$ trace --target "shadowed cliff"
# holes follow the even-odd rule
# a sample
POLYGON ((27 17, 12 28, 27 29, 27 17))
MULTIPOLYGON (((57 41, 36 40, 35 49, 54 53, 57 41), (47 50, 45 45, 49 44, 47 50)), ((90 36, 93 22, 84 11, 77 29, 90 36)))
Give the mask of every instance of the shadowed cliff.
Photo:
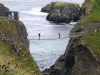
POLYGON ((100 75, 100 0, 85 0, 85 1, 81 9, 81 19, 79 21, 71 31, 69 36, 71 35, 75 35, 79 34, 80 36, 72 38, 71 37, 68 45, 66 49, 64 54, 58 58, 58 59, 53 66, 50 67, 50 68, 43 71, 43 75, 100 75), (85 10, 85 11, 82 10, 86 9, 85 10))

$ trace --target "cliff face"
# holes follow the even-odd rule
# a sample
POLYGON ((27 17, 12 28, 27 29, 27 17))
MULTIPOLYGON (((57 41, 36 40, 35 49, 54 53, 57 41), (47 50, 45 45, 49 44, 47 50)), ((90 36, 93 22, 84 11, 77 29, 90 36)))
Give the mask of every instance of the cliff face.
MULTIPOLYGON (((28 48, 29 42, 27 38, 27 32, 25 27, 23 23, 19 21, 14 20, 7 18, 1 18, 0 16, 0 75, 40 75, 40 72, 36 63, 33 59, 30 53, 28 48)), ((0 8, 2 8, 1 6, 0 8)))
POLYGON ((85 11, 81 11, 84 12, 88 15, 90 12, 93 6, 92 1, 93 0, 85 0, 85 1, 82 5, 82 7, 81 8, 85 11))
POLYGON ((72 20, 76 22, 77 21, 79 20, 80 16, 79 14, 80 10, 80 6, 78 4, 74 4, 65 2, 53 2, 49 4, 44 7, 43 7, 41 11, 44 12, 49 13, 46 19, 49 21, 57 23, 70 23, 72 20))
POLYGON ((60 57, 58 59, 53 66, 52 65, 50 69, 45 69, 47 70, 43 71, 43 75, 99 75, 100 73, 100 62, 96 61, 96 60, 90 49, 86 44, 82 43, 80 38, 82 37, 79 37, 75 38, 71 38, 68 45, 64 55, 63 55, 60 57))
POLYGON ((86 7, 87 7, 86 9, 86 13, 85 13, 86 15, 85 16, 83 12, 82 14, 82 18, 80 20, 71 31, 70 36, 72 35, 76 37, 74 37, 70 38, 70 40, 65 52, 62 56, 58 58, 58 59, 53 66, 50 67, 50 68, 43 71, 43 75, 100 75, 100 21, 99 19, 100 17, 97 17, 100 15, 99 11, 100 13, 100 4, 99 6, 100 1, 98 0, 86 0, 82 7, 83 10, 85 6, 86 7), (87 6, 90 6, 91 4, 92 6, 92 8, 87 6))
POLYGON ((17 37, 18 35, 18 37, 29 49, 29 41, 27 37, 28 36, 25 26, 22 22, 18 22, 18 24, 16 24, 16 28, 15 28, 17 32, 16 35, 17 37))
POLYGON ((8 12, 10 10, 2 4, 0 2, 0 16, 6 16, 6 12, 8 12))

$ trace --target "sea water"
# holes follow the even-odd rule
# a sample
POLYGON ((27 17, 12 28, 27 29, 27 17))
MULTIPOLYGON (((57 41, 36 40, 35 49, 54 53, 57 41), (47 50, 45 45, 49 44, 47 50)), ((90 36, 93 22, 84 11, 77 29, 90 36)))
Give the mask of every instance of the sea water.
MULTIPOLYGON (((63 54, 65 50, 69 40, 69 38, 59 39, 58 38, 58 33, 62 34, 61 35, 61 38, 68 36, 68 35, 70 31, 73 26, 74 25, 64 24, 62 25, 51 23, 47 21, 46 20, 47 13, 44 13, 40 12, 41 8, 47 4, 53 1, 58 1, 56 0, 27 0, 29 1, 21 0, 0 0, 0 2, 5 4, 11 11, 18 11, 20 16, 20 20, 25 24, 28 34, 28 38, 30 39, 29 42, 30 40, 30 45, 29 49, 33 57, 37 63, 41 71, 42 70, 46 68, 50 68, 49 67, 54 64, 58 57, 63 54), (39 33, 41 34, 41 38, 45 40, 35 40, 38 39, 38 35, 39 33), (52 39, 52 40, 50 39, 51 37, 52 39)), ((84 0, 60 0, 62 1, 66 1, 70 2, 79 3, 80 5, 82 4, 84 0)))

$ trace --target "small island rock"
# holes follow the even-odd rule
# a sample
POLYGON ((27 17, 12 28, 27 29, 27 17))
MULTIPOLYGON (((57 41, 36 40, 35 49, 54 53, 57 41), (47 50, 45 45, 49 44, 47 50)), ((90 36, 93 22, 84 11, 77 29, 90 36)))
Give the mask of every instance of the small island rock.
POLYGON ((80 16, 79 11, 80 13, 80 6, 78 4, 74 4, 66 2, 51 2, 51 3, 46 5, 46 6, 42 8, 41 12, 44 12, 49 13, 46 18, 47 20, 52 22, 59 23, 70 23, 72 21, 77 22, 79 20, 80 16))

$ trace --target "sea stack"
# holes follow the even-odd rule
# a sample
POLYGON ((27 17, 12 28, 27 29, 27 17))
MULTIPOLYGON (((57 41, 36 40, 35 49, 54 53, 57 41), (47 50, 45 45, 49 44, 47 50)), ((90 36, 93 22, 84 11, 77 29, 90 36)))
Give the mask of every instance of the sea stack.
POLYGON ((51 3, 46 5, 46 6, 42 8, 41 12, 44 12, 49 13, 46 18, 47 20, 55 23, 70 23, 72 21, 77 22, 79 20, 80 16, 79 14, 80 10, 80 6, 78 4, 74 4, 66 2, 51 2, 51 3))

